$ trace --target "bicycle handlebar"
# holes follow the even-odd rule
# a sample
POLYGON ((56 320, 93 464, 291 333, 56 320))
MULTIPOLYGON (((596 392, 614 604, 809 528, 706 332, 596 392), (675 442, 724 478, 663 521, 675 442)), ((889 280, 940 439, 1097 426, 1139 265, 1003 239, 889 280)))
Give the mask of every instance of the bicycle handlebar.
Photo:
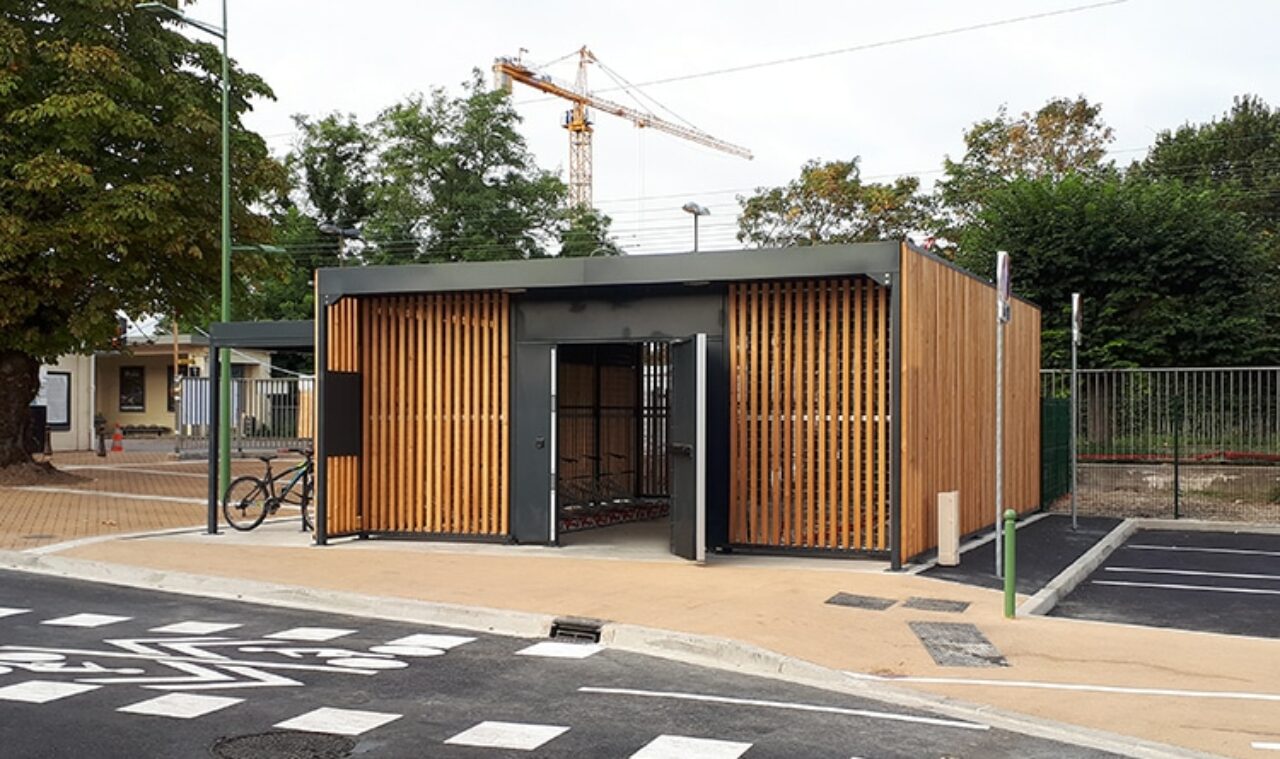
POLYGON ((295 453, 303 456, 309 458, 313 457, 313 451, 310 449, 296 448, 280 448, 276 450, 279 453, 295 453))

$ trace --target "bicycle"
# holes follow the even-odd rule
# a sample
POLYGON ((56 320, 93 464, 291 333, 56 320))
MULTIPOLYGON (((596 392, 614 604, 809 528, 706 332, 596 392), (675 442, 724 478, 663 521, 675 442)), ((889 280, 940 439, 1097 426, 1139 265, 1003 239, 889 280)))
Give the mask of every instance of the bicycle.
POLYGON ((263 477, 248 475, 237 478, 230 483, 223 497, 223 512, 228 524, 236 530, 249 531, 261 524, 269 514, 275 514, 283 503, 300 507, 303 531, 310 531, 314 527, 308 513, 314 485, 314 464, 312 451, 298 448, 282 448, 278 453, 295 453, 304 456, 304 461, 277 474, 272 474, 271 463, 277 456, 270 454, 256 456, 265 464, 265 473, 263 477), (291 477, 281 490, 277 490, 277 483, 291 477))

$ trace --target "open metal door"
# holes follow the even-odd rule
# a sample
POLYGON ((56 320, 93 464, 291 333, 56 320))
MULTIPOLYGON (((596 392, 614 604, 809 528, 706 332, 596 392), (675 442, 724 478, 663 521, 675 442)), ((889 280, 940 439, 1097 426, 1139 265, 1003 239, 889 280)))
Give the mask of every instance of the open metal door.
POLYGON ((669 464, 671 472, 671 551, 676 555, 699 562, 705 561, 706 543, 706 483, 707 339, 706 334, 700 333, 688 339, 672 344, 670 354, 670 425, 669 464))

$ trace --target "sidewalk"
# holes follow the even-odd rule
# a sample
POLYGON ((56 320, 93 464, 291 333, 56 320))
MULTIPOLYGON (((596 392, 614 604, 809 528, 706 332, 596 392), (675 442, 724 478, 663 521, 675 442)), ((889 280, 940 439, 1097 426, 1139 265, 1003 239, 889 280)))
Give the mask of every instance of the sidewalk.
POLYGON ((67 548, 60 556, 218 577, 262 580, 317 589, 564 616, 570 615, 735 640, 826 667, 877 677, 937 678, 930 682, 898 679, 899 684, 972 703, 1218 754, 1258 756, 1251 743, 1280 739, 1280 641, 1133 627, 1051 618, 1003 619, 1000 592, 913 575, 885 573, 881 562, 718 556, 705 566, 623 552, 588 557, 572 549, 355 541, 317 549, 291 521, 265 526, 255 533, 208 536, 195 533, 107 541, 67 548), (1007 660, 1008 667, 945 667, 937 665, 911 627, 910 621, 975 624, 1007 660), (824 603, 838 591, 897 601, 880 611, 824 603), (912 596, 970 603, 962 614, 907 608, 901 603, 912 596), (1158 689, 1158 694, 1130 689, 1158 689))

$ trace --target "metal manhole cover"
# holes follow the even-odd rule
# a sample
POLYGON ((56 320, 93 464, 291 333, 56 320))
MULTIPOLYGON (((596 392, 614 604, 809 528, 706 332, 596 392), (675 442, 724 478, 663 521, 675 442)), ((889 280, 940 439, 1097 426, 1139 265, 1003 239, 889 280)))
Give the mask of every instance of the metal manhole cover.
POLYGON ((265 733, 220 738, 211 748, 212 754, 220 759, 343 759, 350 755, 356 744, 353 739, 337 735, 292 731, 274 731, 265 733))

